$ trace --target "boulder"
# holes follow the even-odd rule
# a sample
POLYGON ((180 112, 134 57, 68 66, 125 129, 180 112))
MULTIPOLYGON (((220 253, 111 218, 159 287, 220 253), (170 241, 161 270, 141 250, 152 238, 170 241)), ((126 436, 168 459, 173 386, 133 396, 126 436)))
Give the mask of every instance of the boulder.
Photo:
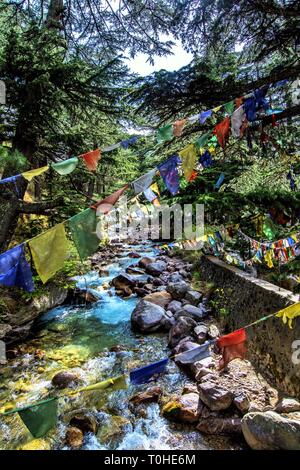
POLYGON ((134 287, 136 283, 136 282, 130 275, 125 273, 122 273, 112 279, 111 284, 118 290, 124 290, 125 287, 134 287))
POLYGON ((203 323, 201 323, 196 326, 194 330, 195 337, 197 338, 197 342, 200 344, 203 344, 206 340, 208 330, 207 326, 203 323))
POLYGON ((300 411, 300 405, 299 401, 293 398, 283 398, 278 402, 276 406, 275 411, 279 413, 291 413, 300 411))
POLYGON ((145 267, 147 273, 153 276, 159 276, 165 271, 166 267, 167 266, 165 262, 161 261, 155 261, 157 262, 150 263, 146 265, 146 269, 145 267))
POLYGON ((250 401, 249 399, 244 393, 240 392, 236 394, 235 394, 233 402, 237 409, 243 414, 247 413, 249 409, 250 405, 250 401))
POLYGON ((180 340, 187 336, 189 336, 191 332, 192 332, 196 325, 196 323, 192 318, 188 317, 180 317, 172 327, 169 333, 169 345, 172 349, 173 348, 180 342, 180 340))
POLYGON ((193 318, 194 320, 199 321, 203 319, 203 313, 202 309, 199 308, 189 304, 185 305, 180 310, 176 311, 175 316, 175 318, 179 318, 180 316, 184 316, 193 318))
POLYGON ((212 324, 208 328, 208 335, 209 339, 215 339, 220 336, 220 333, 218 327, 212 324))
POLYGON ((189 304, 196 306, 198 305, 201 299, 202 295, 201 293, 194 290, 190 290, 186 292, 185 298, 189 304))
POLYGON ((242 420, 242 429, 244 437, 250 447, 255 450, 300 450, 300 420, 286 418, 273 411, 264 412, 253 412, 245 415, 242 420))
POLYGON ((198 421, 201 411, 199 399, 199 395, 196 393, 190 392, 192 393, 187 393, 175 399, 170 401, 163 406, 162 412, 165 417, 170 419, 176 421, 184 423, 195 423, 198 421))
POLYGON ((239 418, 225 418, 209 417, 207 418, 201 418, 198 423, 196 427, 199 431, 205 434, 233 434, 242 432, 241 419, 239 418))
POLYGON ((92 414, 88 413, 80 412, 82 413, 76 413, 71 419, 69 424, 81 430, 84 434, 89 432, 95 434, 97 433, 98 425, 96 420, 93 416, 92 414))
POLYGON ((153 278, 153 285, 157 287, 165 285, 164 284, 164 282, 159 278, 153 278))
POLYGON ((203 381, 203 378, 209 375, 211 375, 212 371, 207 367, 203 366, 201 362, 198 362, 194 364, 197 364, 198 366, 197 368, 196 366, 195 376, 195 380, 198 382, 203 381))
POLYGON ((100 277, 105 277, 109 276, 109 270, 105 268, 101 267, 100 268, 98 273, 100 277))
POLYGON ((142 267, 140 268, 145 269, 148 264, 155 262, 155 259, 150 257, 144 257, 140 259, 138 263, 139 267, 142 267))
POLYGON ((215 411, 223 410, 228 409, 231 405, 233 400, 233 396, 232 392, 213 382, 208 380, 199 384, 198 385, 198 391, 200 398, 203 402, 210 410, 215 411))
POLYGON ((65 439, 67 445, 73 449, 77 449, 81 447, 84 439, 83 432, 79 429, 76 427, 72 426, 67 429, 65 439))
POLYGON ((143 270, 133 267, 130 267, 130 266, 126 268, 126 273, 132 275, 143 275, 145 274, 143 270))
POLYGON ((148 291, 146 289, 138 287, 136 287, 132 290, 136 293, 137 296, 142 297, 146 296, 148 293, 148 291))
POLYGON ((178 300, 180 300, 184 298, 188 290, 189 286, 185 281, 181 281, 179 282, 169 283, 169 285, 167 287, 167 291, 172 295, 173 299, 178 300))
POLYGON ((150 333, 158 330, 162 328, 161 322, 165 316, 165 312, 163 308, 158 305, 154 304, 143 299, 137 304, 131 315, 131 322, 132 328, 143 333, 150 333))
POLYGON ((178 273, 177 272, 172 274, 169 277, 169 282, 172 283, 176 283, 182 281, 183 281, 183 277, 178 273))
POLYGON ((71 372, 67 371, 62 371, 55 374, 52 379, 52 385, 59 389, 63 389, 68 387, 79 383, 79 377, 75 374, 71 372))
POLYGON ((142 403, 157 402, 162 393, 163 392, 161 387, 155 386, 156 387, 151 387, 144 392, 139 393, 131 397, 129 400, 132 404, 136 406, 141 404, 142 403))
POLYGON ((156 292, 149 294, 145 296, 144 300, 147 301, 151 302, 162 307, 166 307, 170 302, 172 298, 170 294, 166 291, 159 291, 161 292, 156 292))
POLYGON ((181 302, 176 300, 172 300, 168 305, 168 310, 172 312, 174 314, 177 310, 181 309, 182 304, 181 302))

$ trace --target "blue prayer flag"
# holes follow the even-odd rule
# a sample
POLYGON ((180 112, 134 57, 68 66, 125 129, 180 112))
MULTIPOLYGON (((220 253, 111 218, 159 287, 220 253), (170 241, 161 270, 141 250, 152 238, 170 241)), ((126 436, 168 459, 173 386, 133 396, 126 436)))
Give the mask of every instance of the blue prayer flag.
POLYGON ((19 174, 17 175, 16 175, 0 180, 0 184, 4 184, 13 183, 15 187, 16 192, 18 196, 20 195, 19 192, 19 190, 16 183, 17 179, 23 175, 19 174))
POLYGON ((24 249, 24 245, 19 245, 15 247, 0 255, 0 285, 11 287, 13 286, 22 288, 29 292, 34 292, 34 285, 32 277, 31 269, 25 257, 24 249))
POLYGON ((201 163, 204 168, 206 168, 211 167, 213 162, 212 157, 209 151, 207 149, 199 159, 199 163, 201 163))
POLYGON ((177 165, 181 163, 181 161, 178 155, 174 155, 157 167, 163 180, 167 188, 173 196, 178 192, 179 188, 179 177, 177 165))
POLYGON ((225 177, 224 173, 221 173, 214 187, 216 188, 214 189, 219 189, 223 182, 225 178, 225 177))
POLYGON ((138 138, 137 136, 133 136, 128 139, 121 142, 120 145, 125 149, 129 149, 127 148, 131 145, 133 145, 137 142, 138 138))
POLYGON ((153 363, 141 368, 135 369, 134 370, 130 372, 130 382, 137 385, 149 382, 154 375, 164 373, 165 371, 166 366, 168 362, 168 358, 167 358, 154 363, 153 363))
POLYGON ((212 110, 207 110, 209 111, 205 111, 200 114, 199 119, 201 124, 204 124, 207 119, 212 115, 212 110))
POLYGON ((150 187, 147 189, 146 189, 143 193, 146 198, 149 202, 151 202, 158 197, 157 196, 153 191, 152 191, 150 187))

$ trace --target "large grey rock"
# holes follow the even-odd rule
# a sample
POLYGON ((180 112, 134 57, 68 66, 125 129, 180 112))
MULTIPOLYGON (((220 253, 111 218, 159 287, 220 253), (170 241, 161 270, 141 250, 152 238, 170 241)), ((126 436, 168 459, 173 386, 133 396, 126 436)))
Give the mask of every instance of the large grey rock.
POLYGON ((208 418, 201 418, 198 423, 196 427, 199 431, 205 434, 234 434, 242 432, 241 425, 241 418, 224 418, 210 417, 208 418))
POLYGON ((148 264, 155 262, 155 258, 147 257, 143 257, 138 263, 139 267, 143 268, 144 270, 148 264))
POLYGON ((136 330, 144 333, 148 333, 153 332, 158 330, 162 327, 161 323, 165 316, 165 312, 163 308, 153 303, 144 300, 140 300, 133 311, 131 315, 131 322, 132 328, 136 330))
POLYGON ((176 300, 172 300, 168 305, 168 310, 169 310, 174 314, 177 310, 181 309, 182 304, 181 302, 176 300))
POLYGON ((225 410, 231 406, 233 399, 233 394, 228 390, 217 384, 210 381, 206 381, 199 384, 198 389, 199 395, 201 399, 206 406, 213 411, 225 410))
POLYGON ((243 393, 241 392, 239 392, 234 394, 234 398, 233 402, 237 409, 243 414, 247 413, 249 409, 250 405, 250 401, 248 397, 243 393))
POLYGON ((203 344, 205 341, 207 336, 208 330, 207 326, 205 324, 201 323, 202 324, 199 324, 195 327, 194 332, 195 335, 199 344, 203 344))
POLYGON ((198 305, 201 299, 202 295, 201 293, 194 290, 190 290, 186 292, 185 298, 189 303, 190 304, 196 306, 198 305))
POLYGON ((165 262, 161 261, 157 261, 152 263, 147 264, 145 269, 147 273, 153 276, 159 276, 165 271, 166 267, 167 266, 165 262))
POLYGON ((167 290, 172 296, 174 300, 180 300, 184 298, 188 290, 189 286, 185 281, 179 281, 181 282, 169 283, 167 290))
POLYGON ((192 393, 187 393, 171 401, 166 403, 163 407, 162 412, 164 416, 172 420, 184 423, 196 423, 199 418, 201 410, 201 405, 199 399, 199 394, 190 392, 192 393))
POLYGON ((176 272, 172 274, 171 274, 169 278, 169 282, 171 283, 175 283, 178 282, 183 281, 183 277, 177 272, 176 272))
POLYGON ((157 292, 151 293, 145 296, 144 300, 147 301, 151 302, 162 307, 165 307, 170 303, 171 299, 171 295, 167 292, 163 290, 157 292))
POLYGON ((250 447, 255 450, 300 450, 300 420, 286 418, 272 411, 264 412, 253 412, 245 415, 242 420, 242 429, 245 439, 250 447))
POLYGON ((300 405, 299 401, 293 398, 283 398, 278 402, 276 406, 275 411, 279 413, 289 413, 296 412, 300 411, 300 405))
POLYGON ((134 287, 136 284, 136 280, 130 275, 126 273, 121 273, 113 279, 112 278, 111 284, 118 290, 124 290, 125 287, 134 287))
POLYGON ((190 335, 191 331, 192 332, 196 325, 196 323, 192 318, 188 317, 180 317, 177 321, 175 325, 173 325, 169 333, 169 344, 171 348, 174 348, 180 341, 182 339, 190 335))
POLYGON ((177 311, 176 310, 175 317, 178 318, 181 316, 185 316, 190 317, 197 321, 199 321, 203 319, 203 313, 202 309, 189 304, 185 305, 184 304, 183 308, 177 311))

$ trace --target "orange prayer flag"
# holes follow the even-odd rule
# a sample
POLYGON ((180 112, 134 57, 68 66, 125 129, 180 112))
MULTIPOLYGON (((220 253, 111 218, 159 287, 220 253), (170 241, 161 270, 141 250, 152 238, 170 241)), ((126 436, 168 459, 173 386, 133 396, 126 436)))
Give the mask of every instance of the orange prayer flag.
POLYGON ((244 359, 247 351, 245 343, 247 339, 246 331, 242 328, 229 334, 219 338, 217 341, 217 345, 221 350, 222 354, 222 358, 219 363, 219 369, 225 368, 228 364, 228 363, 237 358, 244 359))
POLYGON ((90 207, 93 209, 98 210, 104 214, 107 214, 112 208, 116 203, 123 193, 129 186, 127 183, 125 186, 118 190, 113 193, 102 200, 99 201, 90 207))
POLYGON ((194 181, 197 177, 198 175, 197 171, 193 170, 193 171, 189 179, 189 183, 190 182, 194 181))
POLYGON ((187 121, 187 119, 181 119, 183 120, 178 120, 173 123, 173 133, 175 137, 180 137, 182 133, 184 127, 187 121))
POLYGON ((100 149, 96 149, 96 150, 91 151, 81 155, 79 156, 84 159, 86 165, 89 171, 94 171, 97 169, 97 165, 101 155, 101 153, 100 149))
POLYGON ((223 148, 224 148, 228 140, 230 131, 230 119, 228 115, 223 121, 216 125, 214 129, 214 133, 217 137, 219 145, 223 148))

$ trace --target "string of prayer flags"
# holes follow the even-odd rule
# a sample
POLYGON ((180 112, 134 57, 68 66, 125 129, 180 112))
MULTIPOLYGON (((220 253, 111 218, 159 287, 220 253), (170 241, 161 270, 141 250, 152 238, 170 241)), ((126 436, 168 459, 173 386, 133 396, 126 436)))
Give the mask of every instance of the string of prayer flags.
POLYGON ((68 241, 65 232, 64 224, 61 223, 34 238, 28 242, 36 269, 43 283, 46 283, 56 272, 62 268, 65 260, 66 260, 68 252, 68 241))
POLYGON ((167 124, 166 126, 162 127, 157 130, 157 142, 160 143, 171 140, 173 137, 173 125, 171 124, 167 124))
POLYGON ((80 155, 80 158, 84 158, 83 159, 89 171, 96 171, 98 162, 100 159, 101 153, 100 149, 97 149, 80 155))
POLYGON ((26 259, 24 251, 24 244, 15 247, 11 249, 0 255, 0 285, 9 287, 13 287, 13 286, 21 288, 29 292, 34 292, 34 285, 31 270, 29 265, 26 259))
POLYGON ((201 163, 204 168, 208 168, 212 166, 213 162, 211 154, 207 149, 204 153, 200 156, 199 163, 201 163))
POLYGON ((102 149, 101 150, 102 153, 106 153, 114 150, 120 147, 121 146, 121 142, 117 142, 119 143, 113 144, 102 149))
POLYGON ((156 168, 151 170, 134 181, 132 183, 133 188, 135 194, 139 194, 143 192, 151 185, 156 172, 156 168))
POLYGON ((192 362, 197 362, 205 359, 206 358, 211 356, 210 348, 209 347, 211 343, 210 340, 202 345, 186 351, 177 355, 175 360, 179 360, 181 364, 188 364, 192 362))
POLYGON ((25 172, 22 173, 22 175, 27 181, 31 181, 34 177, 38 176, 47 171, 48 171, 49 167, 50 166, 45 166, 25 172))
POLYGON ((197 151, 196 148, 194 144, 190 144, 181 151, 180 150, 179 155, 182 161, 182 164, 184 175, 188 182, 190 178, 194 169, 195 164, 197 155, 197 151))
POLYGON ((108 213, 117 202, 124 192, 129 186, 127 183, 125 186, 118 190, 113 193, 102 200, 98 202, 91 206, 91 208, 101 212, 101 213, 106 214, 108 213))
POLYGON ((221 337, 217 339, 217 344, 220 349, 222 354, 222 358, 219 362, 219 369, 223 369, 233 360, 237 358, 244 359, 247 351, 245 343, 247 339, 246 330, 243 328, 221 337))
POLYGON ((159 361, 140 368, 135 369, 130 372, 130 382, 133 384, 137 385, 145 383, 147 383, 156 376, 165 372, 166 367, 168 362, 168 358, 159 361))
POLYGON ((17 412, 24 423, 32 435, 36 438, 40 438, 47 434, 48 431, 56 425, 57 421, 57 398, 50 398, 31 405, 5 412, 4 415, 9 415, 17 412))
POLYGON ((284 324, 288 324, 289 328, 292 329, 293 320, 297 317, 300 316, 300 302, 298 302, 294 304, 283 309, 276 314, 276 317, 282 318, 282 320, 284 324))
POLYGON ((178 120, 173 123, 173 135, 176 137, 180 137, 182 134, 183 129, 187 121, 187 119, 181 119, 183 120, 178 120))
POLYGON ((93 391, 104 390, 110 388, 108 389, 116 390, 127 389, 128 387, 127 381, 126 379, 126 375, 120 375, 120 376, 113 378, 108 379, 97 383, 77 389, 69 393, 74 394, 76 394, 80 392, 93 391))
POLYGON ((214 186, 215 189, 219 189, 224 181, 225 177, 225 174, 222 172, 219 177, 217 181, 214 186))
POLYGON ((158 165, 158 169, 163 180, 166 186, 170 193, 174 196, 178 192, 179 188, 179 178, 178 169, 177 165, 181 163, 181 161, 178 155, 172 155, 169 159, 158 165))
POLYGON ((216 125, 214 129, 214 133, 216 136, 218 140, 219 145, 223 148, 225 148, 227 142, 229 137, 230 129, 230 119, 228 115, 223 121, 216 125))
POLYGON ((69 226, 72 236, 72 237, 81 260, 83 260, 89 256, 96 252, 99 245, 99 239, 96 234, 97 222, 97 218, 96 213, 93 209, 89 208, 69 219, 69 226))
POLYGON ((199 117, 200 124, 204 124, 208 118, 210 118, 212 114, 212 110, 211 109, 203 112, 202 111, 199 117))
POLYGON ((129 138, 129 139, 121 141, 120 144, 124 149, 128 149, 129 147, 129 146, 133 145, 137 142, 138 138, 138 136, 133 136, 129 138))
POLYGON ((241 129, 242 125, 246 118, 246 114, 243 106, 238 107, 233 113, 231 117, 231 129, 233 137, 238 138, 242 137, 241 136, 241 129))
POLYGON ((64 161, 56 163, 53 163, 51 166, 57 173, 64 176, 69 174, 73 172, 77 166, 78 162, 79 161, 77 157, 73 157, 64 161))

